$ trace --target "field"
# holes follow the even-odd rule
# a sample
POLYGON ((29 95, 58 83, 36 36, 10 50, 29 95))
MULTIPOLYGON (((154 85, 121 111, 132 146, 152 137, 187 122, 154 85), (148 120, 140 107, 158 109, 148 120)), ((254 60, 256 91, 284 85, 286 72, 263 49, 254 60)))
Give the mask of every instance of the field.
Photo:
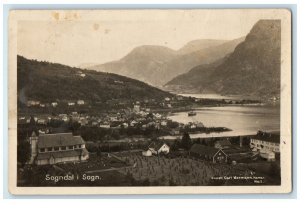
POLYGON ((159 185, 163 186, 174 185, 186 186, 191 185, 208 185, 212 184, 211 177, 216 176, 224 176, 232 172, 232 166, 228 165, 224 165, 214 164, 207 162, 195 159, 182 157, 173 158, 173 159, 162 156, 143 157, 140 153, 118 153, 117 156, 122 157, 133 167, 123 168, 118 171, 127 175, 131 175, 135 180, 140 181, 144 181, 149 182, 150 185, 159 185))
POLYGON ((58 164, 55 166, 38 166, 24 170, 19 176, 18 186, 198 186, 221 185, 254 185, 258 184, 265 185, 276 185, 280 184, 280 170, 278 163, 262 161, 250 163, 243 163, 235 165, 227 164, 214 164, 211 162, 193 158, 188 156, 179 155, 172 158, 168 156, 156 156, 146 157, 142 156, 141 151, 135 151, 119 152, 111 154, 104 153, 99 156, 95 154, 86 162, 58 164), (61 181, 57 182, 51 181, 44 181, 47 174, 54 176, 59 176, 69 174, 74 174, 77 179, 70 181, 61 181), (250 177, 250 179, 240 179, 238 180, 231 178, 236 176, 239 177, 250 177), (263 177, 263 180, 255 181, 251 177, 263 177))

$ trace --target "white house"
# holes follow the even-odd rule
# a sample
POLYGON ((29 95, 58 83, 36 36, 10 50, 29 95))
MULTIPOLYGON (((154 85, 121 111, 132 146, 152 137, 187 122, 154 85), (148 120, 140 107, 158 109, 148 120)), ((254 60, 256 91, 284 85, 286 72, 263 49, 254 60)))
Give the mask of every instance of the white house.
POLYGON ((47 120, 45 119, 40 118, 40 119, 37 120, 37 123, 40 124, 46 125, 47 124, 47 120))
POLYGON ((101 122, 99 126, 101 128, 110 128, 110 124, 107 122, 101 122))
POLYGON ((128 128, 129 124, 128 126, 128 123, 125 122, 121 125, 125 128, 128 128))
POLYGON ((263 152, 267 151, 271 151, 277 153, 281 152, 280 151, 280 132, 272 132, 268 133, 266 132, 262 132, 262 133, 255 136, 250 139, 250 149, 251 147, 253 151, 263 151, 263 152))
POLYGON ((28 107, 33 106, 39 106, 40 105, 40 101, 33 100, 29 100, 28 102, 27 100, 27 105, 28 107))
POLYGON ((75 102, 68 102, 68 106, 74 106, 75 104, 75 102))
POLYGON ((269 160, 274 160, 275 158, 275 153, 280 153, 280 132, 278 131, 275 131, 271 132, 258 132, 258 134, 250 139, 250 147, 252 150, 253 151, 259 151, 261 156, 261 157, 265 158, 269 160))
POLYGON ((153 154, 157 155, 161 153, 166 154, 168 154, 170 150, 170 148, 166 143, 159 141, 157 142, 152 142, 148 147, 152 154, 153 154))
POLYGON ((58 103, 56 102, 52 102, 51 105, 53 107, 57 107, 58 105, 58 103))
POLYGON ((152 154, 151 149, 150 151, 149 149, 144 151, 143 150, 142 155, 147 157, 152 156, 152 154))
POLYGON ((167 121, 163 120, 162 122, 161 120, 161 124, 160 122, 161 126, 167 126, 167 121))
POLYGON ((167 98, 166 96, 165 101, 167 101, 167 102, 171 100, 168 96, 167 98))
POLYGON ((154 113, 153 116, 157 119, 161 119, 162 117, 162 115, 158 113, 154 113))
POLYGON ((84 100, 78 100, 77 103, 79 105, 84 105, 85 104, 84 100))

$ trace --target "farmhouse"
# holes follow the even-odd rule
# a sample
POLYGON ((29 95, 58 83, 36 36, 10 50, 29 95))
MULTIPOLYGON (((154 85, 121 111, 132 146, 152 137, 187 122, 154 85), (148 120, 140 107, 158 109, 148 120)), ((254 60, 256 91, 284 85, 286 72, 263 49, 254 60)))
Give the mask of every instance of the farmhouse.
POLYGON ((260 150, 265 151, 280 152, 280 132, 275 131, 273 132, 268 132, 270 133, 265 132, 261 133, 250 139, 250 149, 251 147, 253 151, 258 151, 260 150))
POLYGON ((267 159, 268 160, 274 160, 275 158, 275 153, 280 153, 280 132, 278 131, 275 131, 271 132, 258 132, 258 134, 250 139, 250 147, 252 150, 253 151, 259 151, 261 156, 262 157, 267 159))
POLYGON ((190 155, 194 157, 209 160, 214 162, 212 163, 226 163, 227 161, 228 156, 227 155, 222 149, 218 149, 211 147, 206 146, 198 144, 194 144, 191 148, 189 152, 190 155))
POLYGON ((85 142, 81 136, 74 136, 70 133, 50 134, 41 134, 37 137, 37 133, 33 132, 30 138, 31 150, 31 158, 30 162, 38 165, 57 164, 55 163, 68 162, 86 161, 89 157, 89 153, 85 147, 85 142))
POLYGON ((148 147, 152 154, 153 154, 157 155, 161 153, 166 154, 168 154, 170 150, 170 148, 166 143, 159 141, 155 142, 152 142, 148 147))

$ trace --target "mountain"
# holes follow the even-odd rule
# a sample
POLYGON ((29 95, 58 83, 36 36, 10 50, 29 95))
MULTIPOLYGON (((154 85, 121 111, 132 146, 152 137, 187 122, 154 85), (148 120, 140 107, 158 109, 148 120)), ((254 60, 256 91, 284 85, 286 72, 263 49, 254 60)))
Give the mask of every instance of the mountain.
POLYGON ((134 49, 127 55, 120 60, 111 62, 98 66, 89 67, 91 69, 96 70, 104 72, 114 73, 147 82, 148 84, 155 85, 159 83, 160 79, 157 74, 163 69, 165 64, 176 56, 176 51, 170 49, 162 46, 156 46, 144 45, 146 46, 141 46, 134 49))
POLYGON ((203 49, 211 47, 219 46, 220 45, 230 41, 231 40, 223 40, 205 39, 201 39, 197 40, 194 40, 189 42, 177 51, 181 54, 186 54, 190 53, 203 49))
POLYGON ((199 65, 190 70, 188 73, 180 75, 168 82, 164 88, 196 93, 209 93, 250 95, 269 96, 279 95, 280 91, 280 74, 281 30, 280 20, 259 20, 253 27, 250 32, 246 37, 245 41, 239 44, 232 53, 222 59, 206 65, 199 65))
POLYGON ((42 62, 34 60, 29 60, 21 56, 18 56, 17 61, 17 67, 18 83, 17 81, 18 98, 19 102, 24 103, 29 100, 38 100, 44 102, 52 102, 58 100, 63 101, 84 99, 85 101, 98 102, 106 102, 114 99, 120 101, 125 100, 136 101, 142 99, 162 99, 171 95, 171 94, 137 80, 114 74, 99 72, 92 70, 83 70, 59 64, 46 62, 42 62))
POLYGON ((231 41, 217 40, 196 40, 189 43, 177 51, 161 46, 153 46, 147 45, 138 47, 134 49, 127 55, 120 60, 107 63, 100 65, 89 67, 90 69, 118 74, 143 81, 149 84, 160 87, 178 75, 186 72, 197 65, 209 63, 223 57, 234 50, 234 48, 245 38, 239 38, 231 41))

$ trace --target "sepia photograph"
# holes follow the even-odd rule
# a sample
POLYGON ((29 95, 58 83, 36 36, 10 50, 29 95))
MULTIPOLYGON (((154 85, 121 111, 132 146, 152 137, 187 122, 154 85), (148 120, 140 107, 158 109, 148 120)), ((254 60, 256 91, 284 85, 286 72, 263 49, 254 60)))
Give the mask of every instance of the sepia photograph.
POLYGON ((216 188, 227 193, 285 193, 291 191, 291 139, 291 13, 284 9, 207 9, 173 10, 137 9, 136 10, 15 10, 10 12, 9 37, 9 170, 10 191, 15 194, 58 194, 62 193, 79 194, 109 194, 214 193, 216 188))

